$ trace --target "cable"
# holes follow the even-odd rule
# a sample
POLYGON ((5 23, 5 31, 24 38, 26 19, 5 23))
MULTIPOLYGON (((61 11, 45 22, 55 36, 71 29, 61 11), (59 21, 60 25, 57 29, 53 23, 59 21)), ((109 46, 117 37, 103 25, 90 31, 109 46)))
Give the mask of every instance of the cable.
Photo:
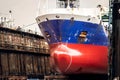
POLYGON ((29 24, 21 28, 25 28, 30 26, 36 24, 36 22, 29 24))

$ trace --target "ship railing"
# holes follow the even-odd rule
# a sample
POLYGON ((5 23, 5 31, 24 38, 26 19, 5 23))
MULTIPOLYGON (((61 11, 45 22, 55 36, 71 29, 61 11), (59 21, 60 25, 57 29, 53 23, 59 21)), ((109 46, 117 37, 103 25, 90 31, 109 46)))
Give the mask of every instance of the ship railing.
POLYGON ((32 47, 28 46, 21 45, 17 45, 9 43, 5 43, 5 42, 0 40, 0 48, 3 49, 11 50, 24 51, 30 52, 39 53, 49 54, 49 49, 41 48, 32 47))

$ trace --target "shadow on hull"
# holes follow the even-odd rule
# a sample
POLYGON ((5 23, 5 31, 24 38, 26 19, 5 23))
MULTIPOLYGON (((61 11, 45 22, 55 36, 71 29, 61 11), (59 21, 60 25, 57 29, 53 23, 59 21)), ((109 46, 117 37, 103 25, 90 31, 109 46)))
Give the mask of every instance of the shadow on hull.
POLYGON ((68 75, 68 80, 108 80, 108 75, 106 74, 82 74, 78 75, 68 75))

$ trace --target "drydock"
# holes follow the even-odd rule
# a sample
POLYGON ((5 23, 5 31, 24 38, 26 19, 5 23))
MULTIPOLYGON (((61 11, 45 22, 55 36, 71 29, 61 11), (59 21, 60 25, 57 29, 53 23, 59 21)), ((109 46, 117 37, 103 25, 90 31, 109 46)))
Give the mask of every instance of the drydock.
POLYGON ((49 52, 49 48, 44 39, 44 38, 38 35, 33 34, 25 32, 23 32, 16 30, 11 29, 0 26, 0 80, 3 79, 8 79, 12 80, 11 77, 16 78, 15 76, 20 76, 21 80, 23 78, 27 79, 29 77, 38 77, 38 78, 44 75, 48 75, 50 73, 49 56, 50 56, 49 52))
POLYGON ((28 32, 24 32, 20 30, 16 30, 5 27, 4 28, 1 24, 0 27, 0 80, 25 80, 29 79, 42 80, 55 80, 53 79, 60 80, 80 80, 78 79, 87 80, 89 77, 89 80, 95 80, 97 79, 102 80, 103 78, 106 80, 108 79, 107 75, 99 75, 95 74, 95 75, 90 74, 74 75, 65 75, 59 74, 55 72, 54 73, 54 69, 51 69, 50 64, 50 56, 49 47, 45 40, 42 36, 28 32))
MULTIPOLYGON (((74 6, 69 3, 71 2, 78 1, 79 3, 79 0, 57 0, 57 6, 60 8, 68 8, 67 15, 63 15, 59 14, 54 16, 54 13, 53 15, 49 14, 46 19, 46 15, 36 19, 38 23, 38 25, 42 30, 44 34, 44 37, 36 33, 37 32, 34 33, 30 30, 25 32, 22 28, 23 27, 18 26, 18 28, 14 29, 12 27, 8 26, 10 21, 6 21, 7 17, 2 17, 0 16, 0 65, 0 80, 120 80, 120 50, 119 48, 120 44, 119 39, 120 41, 120 0, 109 0, 109 11, 108 15, 101 16, 102 20, 106 25, 106 22, 108 26, 104 25, 106 31, 108 31, 108 36, 107 38, 109 42, 107 45, 103 43, 107 48, 108 46, 108 53, 106 49, 104 50, 108 55, 106 56, 102 55, 101 59, 104 57, 107 57, 107 60, 103 61, 99 59, 98 59, 101 54, 98 57, 98 55, 90 57, 92 55, 87 55, 88 57, 85 56, 81 62, 80 59, 81 55, 80 54, 78 59, 75 54, 71 54, 70 52, 71 59, 70 60, 68 56, 66 56, 67 50, 73 52, 78 49, 80 53, 79 46, 72 46, 72 49, 68 48, 69 45, 67 45, 67 48, 63 46, 64 44, 57 47, 54 43, 58 42, 58 46, 60 41, 61 42, 71 43, 75 43, 76 44, 78 39, 80 45, 81 43, 84 45, 92 43, 86 42, 91 36, 88 36, 89 30, 87 27, 88 32, 83 30, 86 25, 90 27, 89 24, 90 21, 94 23, 91 18, 87 18, 88 24, 83 24, 86 22, 79 22, 82 23, 81 32, 81 33, 78 38, 72 38, 76 36, 72 36, 71 37, 69 30, 71 31, 71 34, 73 34, 72 30, 73 31, 78 31, 75 35, 80 31, 77 27, 78 27, 79 20, 78 22, 77 20, 75 25, 75 19, 78 20, 80 19, 77 16, 71 17, 67 16, 70 8, 72 8, 72 13, 74 6), (92 66, 88 65, 90 58, 93 62, 97 62, 93 59, 104 62, 99 64, 101 65, 96 65, 97 63, 92 64, 92 66), (74 57, 75 62, 69 64, 65 71, 64 70, 64 69, 67 64, 68 63, 64 61, 72 61, 73 59, 72 57, 74 57), (78 66, 83 62, 85 66, 79 67, 78 66), (107 70, 107 72, 101 74, 98 72, 104 72, 102 71, 107 70), (57 69, 57 68, 61 69, 61 74, 57 69), (87 64, 83 61, 88 59, 87 64), (78 73, 82 71, 83 70, 81 69, 84 68, 83 73, 78 73), (59 31, 57 27, 56 29, 56 25, 58 26, 60 30, 59 31), (72 29, 73 25, 77 28, 72 29), (94 73, 87 73, 87 71, 90 72, 96 72, 94 73), (66 4, 68 4, 71 6, 66 6, 66 4), (70 68, 71 64, 73 66, 70 68), (71 72, 76 72, 77 73, 73 73, 71 72), (57 50, 56 48, 58 48, 58 52, 57 50), (54 56, 50 53, 54 54, 54 56), (105 66, 103 66, 104 64, 105 62, 105 66), (67 69, 69 69, 68 71, 67 73, 67 69), (68 41, 64 41, 67 40, 68 38, 68 41), (53 53, 55 52, 58 54, 53 53), (51 46, 52 50, 50 48, 51 46), (64 2, 67 1, 69 2, 64 2), (65 20, 68 19, 70 20, 65 20), (57 25, 60 24, 59 26, 57 25), (63 48, 63 53, 62 51, 63 48)), ((101 45, 102 42, 107 37, 103 37, 104 39, 100 39, 100 35, 96 37, 94 35, 98 32, 96 31, 96 33, 92 33, 95 31, 91 29, 91 33, 92 34, 89 34, 96 38, 92 38, 91 41, 93 40, 93 45, 96 45, 96 43, 101 45), (95 40, 95 44, 94 43, 94 39, 95 40), (102 40, 99 42, 97 41, 102 40)), ((83 46, 80 49, 83 49, 84 53, 91 52, 90 54, 95 51, 96 52, 103 53, 101 49, 100 51, 99 49, 101 47, 91 50, 87 50, 88 46, 83 48, 83 46)), ((74 7, 78 7, 79 5, 75 5, 77 4, 76 2, 74 7)), ((97 26, 96 30, 100 27, 103 27, 101 26, 97 26)), ((96 6, 101 8, 101 5, 96 6)), ((47 9, 49 5, 47 5, 47 9)), ((100 24, 97 25, 101 25, 101 22, 100 24)), ((43 12, 44 14, 44 9, 43 12)), ((73 16, 73 12, 72 15, 73 16)))
POLYGON ((92 80, 96 80, 96 78, 101 80, 103 77, 107 79, 107 75, 93 75, 89 74, 75 75, 64 75, 56 73, 55 73, 53 69, 51 69, 50 64, 50 58, 49 47, 44 38, 41 36, 35 34, 12 29, 0 26, 0 80, 25 80, 29 79, 42 80, 52 80, 56 79, 63 80, 72 80, 76 79, 77 80, 81 79, 83 80, 87 80, 88 78, 92 80))

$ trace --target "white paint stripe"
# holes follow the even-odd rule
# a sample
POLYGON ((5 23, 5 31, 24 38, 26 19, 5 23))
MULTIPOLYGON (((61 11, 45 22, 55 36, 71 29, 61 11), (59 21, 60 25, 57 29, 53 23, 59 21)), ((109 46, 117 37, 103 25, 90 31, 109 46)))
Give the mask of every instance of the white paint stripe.
POLYGON ((43 15, 36 18, 38 24, 42 22, 47 21, 46 18, 48 18, 50 20, 54 20, 58 19, 59 20, 61 19, 64 20, 62 19, 67 20, 71 20, 69 19, 74 18, 75 21, 82 21, 94 23, 99 24, 100 22, 100 20, 94 17, 84 16, 79 15, 67 14, 45 14, 47 15, 43 15), (58 16, 59 16, 59 18, 55 17, 58 16), (87 20, 90 19, 89 21, 87 20), (39 22, 39 20, 40 20, 40 21, 39 22))

